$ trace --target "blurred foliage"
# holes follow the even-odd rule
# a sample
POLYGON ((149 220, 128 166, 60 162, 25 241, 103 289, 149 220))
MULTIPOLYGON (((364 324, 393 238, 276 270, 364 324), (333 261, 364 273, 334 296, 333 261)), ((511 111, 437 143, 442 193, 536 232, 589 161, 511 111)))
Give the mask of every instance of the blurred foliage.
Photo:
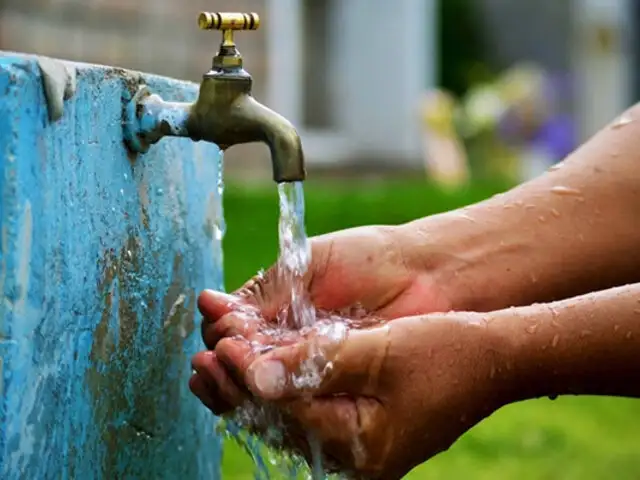
MULTIPOLYGON (((449 450, 414 470, 407 479, 453 479, 586 480, 609 478, 628 480, 640 478, 640 456, 637 449, 640 444, 640 430, 635 419, 640 417, 640 402, 626 399, 576 397, 553 400, 544 399, 525 402, 504 408, 469 432, 449 450)), ((458 193, 448 193, 419 179, 383 181, 309 181, 306 186, 307 230, 313 235, 366 224, 397 224, 478 201, 507 189, 509 185, 497 182, 476 183, 458 193)), ((275 185, 254 188, 231 183, 225 191, 225 215, 228 227, 224 242, 227 286, 234 290, 259 269, 268 267, 276 258, 278 203, 275 185)), ((230 441, 226 443, 223 464, 223 478, 227 480, 253 480, 253 463, 240 447, 230 441)))
POLYGON ((478 11, 479 7, 474 0, 447 0, 438 2, 439 28, 437 41, 440 49, 438 62, 438 70, 440 74, 440 87, 451 92, 459 97, 465 95, 470 87, 476 84, 490 81, 494 75, 489 68, 487 60, 487 53, 482 26, 479 20, 478 11))

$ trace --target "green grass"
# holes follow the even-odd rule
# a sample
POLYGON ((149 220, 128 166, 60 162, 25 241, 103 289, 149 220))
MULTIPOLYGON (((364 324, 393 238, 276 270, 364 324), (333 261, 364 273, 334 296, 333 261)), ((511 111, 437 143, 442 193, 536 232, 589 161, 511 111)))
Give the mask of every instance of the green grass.
MULTIPOLYGON (((640 479, 640 401, 608 398, 582 398, 528 401, 504 408, 468 433, 449 450, 414 470, 407 479, 492 479, 545 480, 640 479)), ((309 182, 305 188, 307 211, 307 231, 311 235, 367 224, 397 224, 478 201, 504 189, 504 185, 476 185, 462 192, 452 194, 441 191, 418 180, 358 183, 352 182, 309 182)), ((225 191, 225 216, 227 220, 227 232, 224 243, 227 290, 235 289, 259 269, 266 268, 274 261, 277 251, 277 223, 278 205, 276 189, 272 186, 246 188, 231 184, 225 191)), ((252 463, 239 447, 229 442, 225 447, 223 470, 225 479, 252 479, 252 463)))

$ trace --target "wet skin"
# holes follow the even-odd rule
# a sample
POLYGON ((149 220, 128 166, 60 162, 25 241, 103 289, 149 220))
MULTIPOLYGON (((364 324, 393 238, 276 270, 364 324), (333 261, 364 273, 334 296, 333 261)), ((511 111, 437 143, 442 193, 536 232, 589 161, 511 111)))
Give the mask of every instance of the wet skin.
MULTIPOLYGON (((609 125, 552 171, 506 193, 469 207, 394 227, 364 227, 313 239, 313 263, 307 284, 314 303, 330 311, 360 303, 389 324, 352 332, 341 344, 324 343, 325 359, 334 365, 323 384, 313 392, 274 391, 260 374, 260 364, 277 357, 288 372, 295 371, 311 340, 293 332, 285 341, 272 338, 266 329, 278 304, 285 300, 272 273, 249 282, 234 299, 207 291, 201 295, 199 305, 204 317, 203 335, 209 351, 195 355, 191 389, 217 414, 230 411, 246 398, 263 397, 289 412, 290 421, 314 430, 323 438, 327 456, 341 467, 371 478, 400 478, 407 470, 448 447, 459 435, 502 405, 527 398, 568 393, 637 396, 639 383, 640 291, 638 285, 610 288, 640 281, 640 226, 640 114, 637 106, 624 114, 625 121, 609 125), (247 339, 279 347, 259 357, 248 348, 247 339), (535 302, 551 302, 583 294, 588 295, 556 303, 527 306, 535 302), (489 312, 432 314, 447 310, 489 312), (363 449, 354 450, 353 438, 360 438, 363 449), (335 425, 347 425, 336 432, 335 425)), ((265 378, 277 379, 276 370, 265 378)))

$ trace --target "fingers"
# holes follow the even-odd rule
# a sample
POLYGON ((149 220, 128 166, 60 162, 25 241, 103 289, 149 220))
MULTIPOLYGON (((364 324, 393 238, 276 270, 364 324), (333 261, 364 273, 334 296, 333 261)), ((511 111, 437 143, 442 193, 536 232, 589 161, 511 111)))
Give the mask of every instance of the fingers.
POLYGON ((254 306, 249 304, 243 299, 233 295, 205 289, 198 298, 198 306, 203 316, 201 327, 201 332, 203 340, 208 349, 213 350, 220 339, 226 336, 241 335, 247 335, 253 332, 252 328, 258 329, 256 320, 260 319, 258 309, 254 306), (236 315, 237 319, 226 318, 230 315, 236 315))
POLYGON ((241 298, 221 292, 212 290, 204 290, 198 298, 198 307, 202 315, 215 321, 224 315, 242 307, 245 303, 241 298))
POLYGON ((213 350, 221 339, 228 337, 241 336, 247 339, 252 340, 259 332, 261 325, 261 318, 256 314, 251 314, 240 312, 235 312, 227 314, 212 322, 204 318, 201 326, 203 340, 208 349, 213 350))
POLYGON ((216 348, 216 352, 220 360, 229 370, 237 381, 244 383, 253 394, 267 400, 283 400, 308 395, 318 396, 350 393, 362 395, 372 394, 377 387, 386 351, 387 326, 373 329, 357 331, 351 331, 346 339, 334 339, 330 337, 318 336, 289 345, 277 348, 261 355, 253 351, 250 343, 227 338, 220 342, 216 348))
POLYGON ((221 415, 230 411, 244 402, 249 396, 247 391, 237 386, 233 381, 226 371, 223 365, 219 362, 215 352, 207 351, 196 354, 192 360, 192 367, 196 372, 190 380, 189 385, 192 392, 216 415, 221 415))

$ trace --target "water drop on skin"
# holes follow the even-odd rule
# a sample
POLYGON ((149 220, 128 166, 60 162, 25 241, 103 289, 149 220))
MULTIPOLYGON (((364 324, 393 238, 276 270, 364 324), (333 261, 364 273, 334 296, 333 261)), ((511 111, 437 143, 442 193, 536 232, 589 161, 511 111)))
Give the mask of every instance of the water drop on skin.
POLYGON ((630 330, 626 335, 626 339, 631 339, 632 337, 632 333, 630 330))
POLYGON ((583 339, 591 335, 593 333, 589 330, 583 330, 580 334, 580 338, 583 339))
POLYGON ((533 334, 537 332, 538 326, 536 323, 525 328, 525 331, 530 334, 533 334))
POLYGON ((557 209, 553 208, 552 210, 551 208, 551 213, 554 217, 559 218, 560 218, 561 214, 560 213, 557 209))
POLYGON ((558 345, 560 337, 557 333, 556 335, 554 335, 551 345, 553 349, 554 348, 558 345))
POLYGON ((621 116, 613 123, 612 128, 614 129, 618 129, 630 124, 634 121, 633 120, 629 115, 625 114, 621 116))
POLYGON ((614 332, 618 332, 620 328, 620 326, 619 325, 615 325, 614 328, 614 332))
POLYGON ((573 196, 578 197, 582 195, 581 191, 577 189, 569 187, 563 186, 555 186, 551 188, 550 192, 557 195, 566 196, 573 196))
POLYGON ((538 217, 538 221, 541 223, 545 223, 546 221, 546 217, 545 217, 541 215, 538 217))

